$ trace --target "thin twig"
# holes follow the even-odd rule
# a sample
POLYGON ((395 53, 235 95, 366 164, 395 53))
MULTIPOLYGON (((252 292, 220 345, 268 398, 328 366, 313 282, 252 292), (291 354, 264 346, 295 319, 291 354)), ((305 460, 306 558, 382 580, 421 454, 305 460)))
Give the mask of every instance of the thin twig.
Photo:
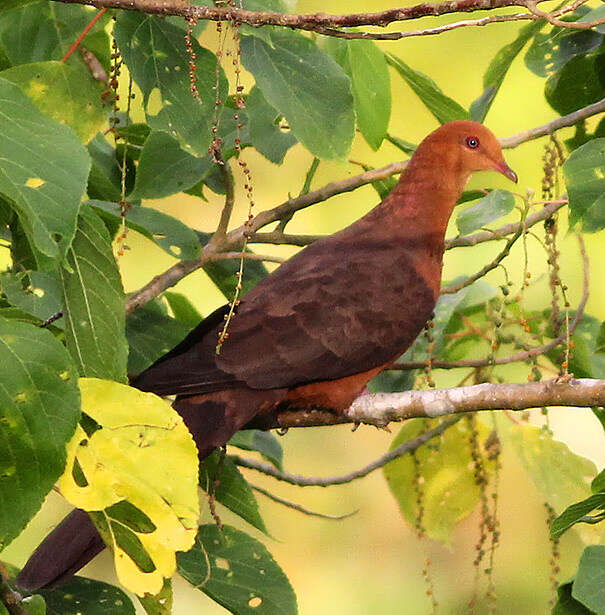
POLYGON ((326 487, 332 485, 345 484, 364 477, 394 460, 417 450, 421 445, 438 436, 461 418, 454 417, 444 421, 439 425, 400 445, 366 466, 341 476, 325 477, 306 477, 279 470, 269 463, 241 457, 237 455, 231 456, 232 461, 239 466, 255 470, 273 477, 280 481, 299 486, 315 486, 326 487))
POLYGON ((591 22, 571 21, 562 21, 553 16, 549 13, 539 10, 536 5, 536 1, 528 0, 525 4, 526 8, 534 15, 538 18, 544 19, 554 26, 570 29, 586 30, 605 23, 605 17, 591 22))
POLYGON ((103 8, 96 13, 96 14, 78 37, 71 47, 61 60, 61 62, 66 62, 79 46, 89 32, 99 19, 107 12, 108 8, 103 8))
POLYGON ((302 513, 309 516, 313 516, 329 520, 343 520, 352 517, 360 511, 356 510, 342 515, 332 515, 316 512, 308 509, 298 504, 282 498, 255 484, 249 483, 250 487, 275 502, 302 513))
POLYGON ((225 200, 218 226, 210 242, 222 244, 225 239, 235 200, 233 175, 229 166, 228 162, 225 162, 219 149, 215 147, 213 154, 217 165, 220 171, 221 177, 225 186, 225 200))

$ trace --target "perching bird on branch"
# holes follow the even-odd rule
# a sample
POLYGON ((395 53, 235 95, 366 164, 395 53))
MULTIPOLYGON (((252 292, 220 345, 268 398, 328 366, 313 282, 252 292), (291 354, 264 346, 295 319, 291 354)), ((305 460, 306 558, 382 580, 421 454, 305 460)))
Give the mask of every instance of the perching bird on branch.
MULTIPOLYGON (((219 308, 190 333, 185 340, 131 382, 134 387, 161 395, 177 395, 174 406, 191 430, 202 459, 257 417, 285 408, 322 408, 337 412, 346 409, 363 390, 369 381, 410 346, 433 312, 439 294, 445 234, 450 215, 473 171, 496 170, 516 183, 517 177, 504 160, 498 140, 486 127, 468 120, 443 124, 420 144, 391 194, 365 216, 348 227, 305 248, 263 280, 242 299, 219 354, 215 351, 228 307, 219 308)), ((39 546, 19 575, 18 584, 31 591, 54 584, 74 573, 105 547, 86 512, 75 510, 39 546)))

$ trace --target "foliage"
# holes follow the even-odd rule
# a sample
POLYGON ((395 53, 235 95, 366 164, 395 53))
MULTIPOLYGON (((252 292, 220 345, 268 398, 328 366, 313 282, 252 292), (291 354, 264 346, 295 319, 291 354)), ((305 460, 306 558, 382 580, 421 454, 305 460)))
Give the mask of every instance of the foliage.
MULTIPOLYGON (((243 240, 249 229, 212 236, 165 212, 161 199, 186 192, 203 212, 207 199, 244 197, 253 208, 253 181, 244 150, 255 150, 274 165, 276 174, 293 148, 313 159, 306 177, 300 177, 301 199, 310 192, 318 166, 390 144, 408 156, 417 147, 404 135, 390 134, 391 109, 416 97, 436 122, 486 118, 516 60, 544 81, 544 98, 558 116, 573 112, 605 98, 605 27, 572 31, 536 18, 521 28, 490 62, 468 110, 405 58, 370 40, 350 39, 361 31, 347 27, 340 38, 284 27, 221 23, 218 43, 202 44, 203 24, 131 10, 97 13, 89 7, 47 0, 5 0, 0 7, 0 238, 10 262, 0 276, 0 547, 10 544, 30 522, 55 484, 71 503, 88 511, 114 553, 120 584, 137 594, 146 613, 170 614, 174 571, 211 599, 235 614, 294 615, 297 599, 284 572, 252 531, 266 539, 271 536, 247 476, 238 469, 235 449, 257 453, 274 475, 284 470, 282 443, 263 430, 235 433, 226 452, 217 451, 199 463, 192 438, 170 404, 124 384, 179 344, 203 317, 185 296, 162 288, 135 305, 125 296, 117 257, 126 250, 126 231, 141 235, 179 262, 170 272, 200 269, 227 300, 250 289, 270 271, 243 240), (215 522, 199 526, 198 485, 205 493, 215 522), (244 529, 222 524, 217 504, 226 508, 244 529), (69 49, 96 14, 99 18, 75 53, 69 49), (240 249, 247 260, 220 258, 240 249), (234 49, 224 51, 227 31, 234 49), (392 100, 392 91, 405 92, 403 99, 392 100)), ((596 318, 569 311, 556 246, 548 253, 550 296, 538 310, 524 308, 527 270, 519 288, 509 277, 458 275, 439 299, 430 325, 392 370, 383 372, 370 384, 372 391, 402 391, 433 382, 434 366, 461 368, 463 381, 494 382, 508 375, 497 370, 497 361, 515 354, 530 380, 540 380, 543 368, 569 370, 579 377, 604 378, 604 325, 596 318), (577 314, 570 347, 560 348, 577 314)), ((497 533, 495 513, 487 512, 487 489, 498 482, 500 438, 520 462, 540 493, 558 515, 549 529, 553 538, 595 526, 605 517, 605 475, 542 428, 525 424, 504 427, 486 420, 461 420, 433 441, 385 466, 384 475, 406 521, 421 535, 448 543, 462 520, 478 509, 482 524, 497 533)), ((605 124, 580 119, 564 150, 557 140, 546 153, 562 150, 557 163, 545 164, 544 200, 553 201, 559 169, 564 177, 570 227, 585 234, 605 229, 605 124)), ((517 233, 501 233, 498 238, 527 245, 526 220, 540 211, 530 197, 502 190, 466 192, 454 220, 460 237, 497 233, 501 224, 519 222, 517 233)), ((62 586, 23 596, 29 613, 134 613, 133 603, 120 588, 76 576, 62 586)), ((604 613, 605 546, 592 544, 583 551, 575 579, 559 587, 553 614, 604 613)), ((435 425, 426 418, 407 422, 392 442, 392 450, 435 425)), ((246 10, 291 13, 293 3, 280 0, 246 0, 246 10)), ((603 9, 580 8, 565 14, 565 20, 585 22, 601 18, 603 9)), ((372 184, 382 199, 395 186, 395 179, 383 175, 372 184)), ((273 216, 279 236, 295 212, 284 207, 273 216)), ((553 239, 558 216, 546 217, 545 245, 553 239)), ((5 567, 12 584, 17 571, 5 567)), ((604 410, 593 408, 605 426, 604 410)), ((485 554, 480 544, 477 571, 485 554)), ((293 193, 298 179, 287 177, 293 193)), ((313 194, 309 204, 326 198, 313 194)))

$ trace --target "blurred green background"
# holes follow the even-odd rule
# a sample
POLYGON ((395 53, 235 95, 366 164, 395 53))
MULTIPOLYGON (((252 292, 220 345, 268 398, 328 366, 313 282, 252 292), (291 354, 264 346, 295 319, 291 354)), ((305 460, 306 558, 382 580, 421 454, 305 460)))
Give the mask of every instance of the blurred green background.
MULTIPOLYGON (((424 614, 431 612, 421 571, 429 556, 440 613, 465 613, 473 588, 475 545, 478 535, 478 515, 474 515, 460 524, 450 547, 417 539, 414 532, 402 519, 380 471, 353 484, 325 489, 292 487, 250 474, 251 481, 315 510, 337 515, 359 509, 355 516, 339 522, 309 518, 258 496, 272 539, 264 541, 290 579, 297 594, 301 615, 364 615, 378 613, 424 614)), ((543 501, 515 458, 505 448, 500 493, 501 544, 497 552, 494 571, 499 613, 532 614, 549 613, 550 585, 550 557, 543 501)), ((432 77, 445 92, 466 107, 483 91, 482 75, 498 49, 515 38, 520 24, 511 23, 460 29, 441 35, 378 44, 432 77)), ((292 430, 282 439, 287 470, 309 475, 336 475, 362 466, 385 452, 395 434, 363 426, 353 433, 349 427, 292 430)), ((544 82, 524 67, 522 53, 513 65, 485 122, 499 137, 506 137, 557 117, 543 99, 544 82)), ((299 145, 290 150, 280 168, 248 149, 244 154, 251 170, 257 211, 273 206, 299 192, 312 156, 299 145)), ((368 186, 298 213, 288 227, 289 232, 330 233, 352 222, 378 202, 376 192, 368 186)), ((605 460, 602 432, 588 410, 556 409, 551 412, 554 435, 568 443, 573 450, 594 460, 601 469, 605 460)), ((438 124, 403 81, 392 72, 393 111, 389 132, 407 141, 418 142, 438 124)), ((131 249, 121 260, 126 291, 135 290, 174 261, 148 241, 132 232, 126 240, 131 249)), ((195 227, 209 232, 215 227, 222 205, 222 199, 211 193, 209 203, 184 195, 151 203, 195 227)), ((39 518, 4 552, 6 558, 20 565, 39 540, 68 508, 53 493, 39 518)), ((540 194, 542 139, 506 152, 506 158, 519 177, 518 191, 533 190, 540 194)), ((475 270, 499 249, 486 243, 479 248, 452 250, 445 255, 444 279, 475 270)), ((176 286, 177 291, 185 293, 205 315, 225 300, 200 270, 176 286)), ((579 298, 582 272, 574 238, 565 235, 565 214, 561 216, 562 279, 569 286, 573 306, 579 298)), ((408 4, 385 0, 334 2, 299 0, 296 12, 370 12, 408 4)), ((585 237, 595 274, 587 311, 600 319, 605 318, 605 289, 597 277, 604 256, 602 234, 585 237)), ((182 582, 176 582, 176 613, 225 613, 223 609, 182 582)), ((350 157, 376 167, 401 158, 400 152, 387 142, 375 153, 358 136, 350 157)), ((322 162, 313 183, 314 187, 358 173, 360 168, 347 163, 322 162)), ((562 538, 561 581, 574 572, 581 544, 572 532, 562 538)), ((547 271, 544 253, 538 242, 529 240, 530 270, 535 280, 547 271)), ((527 291, 525 305, 529 308, 542 307, 548 303, 547 285, 538 283, 527 291)), ((470 187, 512 187, 506 180, 494 174, 478 174, 471 181, 470 187)), ((85 569, 88 575, 112 579, 107 552, 85 569)), ((506 268, 517 283, 521 270, 522 250, 515 250, 506 268)), ((246 218, 247 202, 240 190, 232 224, 237 226, 246 218)), ((456 384, 453 374, 434 373, 438 387, 456 384)), ((216 29, 210 24, 201 41, 213 49, 216 29)), ((262 252, 287 256, 292 248, 263 246, 262 252)), ((505 371, 510 380, 523 381, 524 371, 511 367, 505 371)), ((453 20, 425 18, 422 27, 453 20)), ((224 521, 238 524, 225 510, 220 513, 224 521)), ((496 271, 489 280, 501 284, 502 273, 496 271)), ((421 27, 403 23, 390 30, 421 27)), ((562 138, 573 134, 569 128, 559 133, 562 138)), ((488 612, 482 606, 475 613, 488 612)))

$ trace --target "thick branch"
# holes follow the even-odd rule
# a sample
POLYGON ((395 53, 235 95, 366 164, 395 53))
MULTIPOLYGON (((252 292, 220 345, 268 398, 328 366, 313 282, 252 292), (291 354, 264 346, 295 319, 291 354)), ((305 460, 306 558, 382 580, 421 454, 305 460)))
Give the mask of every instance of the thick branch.
POLYGON ((337 14, 316 13, 312 14, 285 14, 268 11, 252 11, 226 6, 190 6, 179 0, 57 0, 64 3, 89 5, 99 8, 112 8, 138 11, 150 14, 175 15, 200 20, 223 21, 233 21, 256 27, 269 25, 316 31, 323 29, 364 26, 377 26, 384 27, 392 23, 430 16, 436 17, 445 14, 483 10, 490 10, 512 6, 527 7, 527 0, 450 0, 434 3, 423 3, 409 7, 395 8, 373 13, 337 14))
POLYGON ((294 410, 282 411, 262 425, 253 425, 265 428, 284 428, 326 426, 350 423, 361 423, 383 427, 391 422, 417 418, 431 418, 487 410, 522 410, 552 406, 569 406, 586 408, 605 405, 605 380, 589 379, 575 379, 570 376, 539 382, 529 382, 521 384, 494 384, 490 383, 446 389, 415 390, 398 393, 381 393, 362 395, 355 400, 349 409, 340 414, 327 411, 305 410, 294 410))

